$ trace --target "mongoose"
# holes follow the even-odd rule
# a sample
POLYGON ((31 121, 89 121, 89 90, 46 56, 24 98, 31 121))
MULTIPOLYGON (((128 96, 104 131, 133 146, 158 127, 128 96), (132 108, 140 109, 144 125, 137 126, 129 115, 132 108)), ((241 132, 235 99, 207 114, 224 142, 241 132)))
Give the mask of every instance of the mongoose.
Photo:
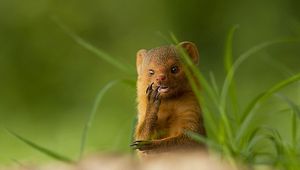
MULTIPOLYGON (((137 86, 138 119, 135 131, 135 140, 130 146, 138 150, 141 155, 154 153, 167 152, 181 148, 189 148, 200 145, 187 136, 185 132, 190 131, 195 132, 204 136, 206 135, 201 114, 201 109, 191 88, 184 72, 183 65, 180 60, 180 54, 175 45, 170 45, 151 49, 149 50, 142 49, 137 52, 136 59, 136 66, 138 75, 137 86)), ((199 58, 198 50, 194 43, 188 42, 183 42, 178 44, 185 50, 195 64, 198 64, 199 58)))

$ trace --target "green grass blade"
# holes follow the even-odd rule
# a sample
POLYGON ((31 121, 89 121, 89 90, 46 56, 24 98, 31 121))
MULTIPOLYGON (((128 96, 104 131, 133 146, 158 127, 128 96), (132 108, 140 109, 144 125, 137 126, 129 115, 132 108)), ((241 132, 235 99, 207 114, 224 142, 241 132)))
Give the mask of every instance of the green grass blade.
POLYGON ((69 163, 70 163, 74 162, 70 159, 46 148, 39 145, 23 137, 12 131, 8 129, 6 129, 9 134, 15 137, 30 147, 38 151, 39 151, 44 154, 57 160, 69 163))
MULTIPOLYGON (((229 89, 234 77, 234 75, 237 70, 242 63, 248 58, 254 54, 270 46, 282 43, 299 42, 299 40, 291 39, 281 39, 283 40, 279 40, 269 41, 265 42, 251 48, 247 51, 239 56, 237 60, 234 63, 226 76, 222 89, 221 94, 220 105, 224 108, 226 103, 226 99, 229 89)), ((238 122, 241 123, 241 121, 238 122)))
MULTIPOLYGON (((227 75, 232 67, 233 59, 233 51, 232 53, 233 47, 233 38, 236 31, 239 27, 239 25, 234 25, 229 31, 226 41, 225 46, 224 64, 225 66, 226 73, 227 75)), ((237 114, 239 109, 238 105, 239 106, 237 97, 236 93, 236 89, 235 84, 233 79, 230 85, 229 90, 230 97, 231 107, 233 114, 234 118, 237 119, 237 114)), ((225 106, 227 105, 224 105, 224 109, 226 109, 225 106)))
POLYGON ((284 155, 284 147, 283 149, 284 142, 279 132, 275 129, 270 129, 268 130, 272 133, 269 134, 269 139, 274 143, 277 153, 278 156, 284 155))
MULTIPOLYGON (((275 112, 275 113, 285 113, 285 112, 290 112, 293 111, 293 109, 289 107, 288 108, 283 108, 283 109, 281 109, 275 112)), ((300 105, 296 105, 299 109, 300 105)), ((273 113, 274 113, 274 112, 273 113)))
POLYGON ((289 77, 293 75, 294 75, 293 71, 287 66, 281 62, 277 60, 273 57, 269 56, 266 52, 266 54, 264 54, 263 61, 267 64, 274 68, 274 69, 279 71, 279 73, 280 73, 284 76, 289 77))
POLYGON ((164 35, 161 31, 157 31, 159 32, 156 32, 156 35, 166 42, 168 44, 172 44, 173 43, 171 38, 166 36, 167 35, 164 35))
POLYGON ((214 90, 216 96, 219 97, 219 91, 217 83, 214 75, 213 72, 210 72, 209 74, 212 86, 214 90))
MULTIPOLYGON (((184 59, 184 63, 183 66, 189 82, 192 88, 197 99, 200 104, 205 117, 210 120, 214 120, 213 115, 214 114, 207 114, 208 112, 208 110, 206 106, 205 100, 203 99, 203 95, 200 89, 199 88, 199 84, 206 84, 202 86, 206 86, 204 88, 205 90, 208 86, 209 85, 205 83, 207 83, 203 76, 199 73, 197 69, 192 63, 190 60, 188 55, 181 49, 181 52, 184 59), (194 76, 196 74, 198 75, 196 80, 194 76), (199 77, 201 77, 200 80, 201 83, 199 83, 199 77), (193 70, 189 69, 192 68, 193 70), (188 62, 189 64, 186 63, 188 62)), ((212 123, 208 121, 206 121, 205 125, 209 125, 211 128, 211 132, 217 132, 218 127, 217 126, 217 125, 212 123)), ((211 93, 212 91, 211 95, 214 95, 213 90, 209 86, 211 93)), ((217 134, 209 134, 207 135, 212 135, 217 136, 217 134)), ((214 96, 211 97, 214 98, 214 96)))
POLYGON ((290 99, 287 97, 283 95, 278 94, 277 96, 287 103, 290 106, 291 110, 291 129, 292 145, 295 150, 297 146, 297 128, 298 130, 297 122, 297 118, 300 118, 300 109, 298 105, 290 99))
POLYGON ((247 160, 248 161, 252 161, 256 159, 256 157, 265 156, 267 156, 260 152, 258 152, 253 149, 255 145, 262 141, 270 141, 276 152, 277 153, 272 153, 268 154, 268 159, 275 163, 279 163, 283 162, 280 157, 285 157, 289 150, 283 139, 277 130, 266 126, 262 126, 257 128, 253 131, 252 137, 253 136, 254 136, 250 141, 249 143, 245 145, 247 147, 242 152, 247 160))
POLYGON ((293 111, 291 115, 291 123, 292 121, 291 126, 292 135, 291 133, 292 139, 292 146, 296 151, 297 145, 297 130, 298 128, 297 123, 297 119, 295 111, 293 111))
POLYGON ((113 57, 101 50, 95 47, 89 43, 73 32, 55 17, 52 17, 52 20, 68 35, 78 44, 82 47, 89 51, 93 53, 101 59, 107 62, 113 66, 121 71, 131 74, 135 73, 135 69, 132 66, 126 65, 123 63, 117 60, 113 57))
POLYGON ((261 102, 268 98, 272 95, 280 90, 285 87, 300 80, 300 73, 299 73, 295 75, 276 84, 272 87, 270 88, 266 91, 257 96, 257 98, 255 99, 249 104, 244 113, 241 120, 244 121, 248 115, 255 107, 256 106, 261 102))
POLYGON ((238 132, 236 138, 236 139, 238 142, 245 133, 246 135, 246 130, 249 126, 251 122, 254 115, 254 110, 258 105, 258 104, 262 102, 268 98, 272 95, 280 90, 285 87, 291 84, 300 80, 300 73, 291 77, 276 84, 275 85, 264 92, 258 95, 246 108, 241 118, 241 123, 242 121, 241 127, 238 132))
POLYGON ((275 161, 274 162, 273 166, 280 167, 278 166, 282 166, 283 162, 285 162, 286 161, 281 158, 284 158, 286 155, 286 149, 285 142, 282 138, 278 131, 275 129, 268 127, 263 127, 261 128, 267 132, 265 135, 267 140, 269 140, 274 148, 276 152, 275 154, 274 152, 274 158, 271 159, 275 161))
POLYGON ((225 68, 226 72, 229 72, 230 68, 231 69, 233 61, 233 51, 232 53, 233 45, 233 37, 236 31, 239 27, 239 25, 234 25, 229 31, 229 33, 228 33, 225 45, 226 45, 225 48, 225 53, 224 60, 225 68))
MULTIPOLYGON (((222 143, 224 148, 222 149, 225 150, 229 155, 229 150, 231 149, 227 146, 229 146, 232 138, 232 133, 231 126, 223 108, 219 107, 218 101, 216 96, 212 87, 207 81, 205 78, 191 60, 189 56, 186 52, 182 47, 177 45, 176 47, 180 54, 183 64, 184 70, 190 83, 193 90, 203 110, 204 116, 205 118, 209 118, 209 120, 214 120, 214 114, 207 114, 211 112, 209 112, 206 106, 206 103, 207 99, 204 100, 202 91, 199 90, 199 85, 200 85, 212 100, 218 109, 221 116, 222 123, 220 125, 219 123, 206 121, 205 124, 206 127, 208 123, 210 125, 209 126, 213 128, 212 132, 217 132, 219 131, 223 133, 221 134, 212 134, 217 137, 220 143, 222 143)), ((173 34, 171 35, 175 43, 176 44, 180 44, 179 43, 175 36, 173 34)))
MULTIPOLYGON (((189 56, 186 52, 185 50, 178 46, 177 45, 177 50, 179 51, 181 55, 181 59, 183 60, 185 71, 186 71, 188 75, 187 76, 189 80, 190 83, 195 83, 196 86, 199 86, 199 83, 204 90, 212 100, 213 101, 215 105, 219 105, 218 102, 217 97, 212 87, 205 78, 200 72, 199 70, 194 64, 191 60, 189 56)), ((171 38, 172 38, 176 46, 179 42, 173 33, 172 35, 171 33, 171 38)), ((198 87, 197 89, 196 87, 195 91, 194 91, 196 95, 201 92, 198 87)), ((200 100, 201 97, 202 96, 198 96, 200 100)), ((205 100, 201 101, 204 102, 204 101, 205 100)))
POLYGON ((287 97, 282 95, 279 95, 281 99, 282 99, 287 102, 290 107, 298 117, 299 119, 300 117, 300 106, 298 105, 293 101, 287 97))
POLYGON ((261 129, 261 127, 258 127, 256 128, 249 133, 250 134, 245 137, 246 138, 241 139, 240 144, 241 145, 239 149, 247 148, 248 153, 250 150, 251 152, 252 147, 257 143, 252 141, 254 141, 259 140, 255 138, 259 136, 258 132, 259 133, 261 129))
POLYGON ((206 145, 206 146, 210 146, 208 147, 212 148, 217 151, 221 151, 222 147, 214 142, 215 141, 210 140, 210 139, 200 135, 200 134, 190 131, 186 131, 185 134, 195 141, 206 145))
POLYGON ((247 152, 252 153, 254 148, 258 143, 267 138, 267 136, 263 134, 260 135, 259 134, 255 135, 248 144, 246 150, 247 148, 247 152))
MULTIPOLYGON (((252 155, 255 152, 254 147, 260 142, 264 140, 268 140, 270 136, 269 134, 263 133, 261 132, 266 131, 268 131, 269 132, 271 128, 269 128, 264 126, 260 126, 256 128, 248 135, 246 142, 245 140, 244 142, 244 146, 240 148, 242 149, 246 149, 242 151, 244 152, 244 153, 252 155)), ((258 156, 260 156, 259 154, 255 154, 257 155, 253 156, 253 159, 258 156)))
POLYGON ((186 72, 187 72, 187 76, 190 83, 194 84, 195 95, 197 95, 199 100, 200 99, 203 97, 200 94, 201 92, 197 86, 200 84, 209 95, 209 96, 214 102, 217 106, 217 95, 216 97, 214 91, 211 86, 207 81, 203 75, 202 75, 198 69, 191 60, 187 53, 186 55, 186 53, 185 50, 180 47, 179 47, 176 45, 180 43, 179 42, 175 36, 175 35, 171 33, 171 37, 177 47, 177 49, 180 53, 182 55, 181 58, 183 61, 184 65, 183 65, 186 72), (195 78, 196 75, 196 80, 195 78))
POLYGON ((84 126, 84 127, 81 138, 81 143, 80 148, 79 159, 81 159, 84 151, 87 138, 88 134, 88 132, 91 126, 97 111, 98 107, 102 100, 106 92, 116 84, 120 83, 124 83, 134 87, 132 83, 134 81, 132 80, 125 79, 123 80, 115 80, 108 83, 99 91, 94 102, 91 112, 88 115, 88 117, 84 126))

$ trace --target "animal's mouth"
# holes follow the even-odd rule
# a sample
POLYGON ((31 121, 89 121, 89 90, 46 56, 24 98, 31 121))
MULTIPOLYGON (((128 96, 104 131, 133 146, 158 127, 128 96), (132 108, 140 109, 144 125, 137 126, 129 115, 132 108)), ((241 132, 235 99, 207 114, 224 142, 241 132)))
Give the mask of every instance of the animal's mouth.
POLYGON ((158 89, 159 92, 162 93, 167 93, 169 91, 169 87, 167 86, 160 86, 158 89))

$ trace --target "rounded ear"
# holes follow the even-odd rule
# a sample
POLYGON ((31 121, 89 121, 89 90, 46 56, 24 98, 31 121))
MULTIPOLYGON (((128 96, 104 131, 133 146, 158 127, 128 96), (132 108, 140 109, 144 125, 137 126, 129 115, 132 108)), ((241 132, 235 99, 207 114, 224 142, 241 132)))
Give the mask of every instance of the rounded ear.
POLYGON ((137 73, 140 74, 141 65, 144 59, 147 52, 147 50, 143 49, 142 49, 138 51, 136 55, 136 65, 137 73))
POLYGON ((187 53, 191 58, 193 62, 197 65, 199 62, 199 55, 198 50, 195 44, 191 42, 185 41, 178 44, 185 49, 187 53))

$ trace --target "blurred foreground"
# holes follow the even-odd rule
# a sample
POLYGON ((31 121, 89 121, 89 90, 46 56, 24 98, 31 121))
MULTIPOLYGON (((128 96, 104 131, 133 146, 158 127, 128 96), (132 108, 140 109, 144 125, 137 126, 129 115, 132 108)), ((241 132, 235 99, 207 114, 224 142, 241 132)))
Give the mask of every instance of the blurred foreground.
POLYGON ((196 153, 192 154, 186 154, 166 155, 162 155, 152 159, 141 162, 127 155, 112 154, 108 155, 97 155, 91 156, 79 162, 74 165, 60 164, 51 164, 40 166, 25 166, 21 165, 10 169, 4 169, 7 170, 100 170, 98 169, 105 170, 188 170, 199 170, 197 169, 206 170, 239 170, 243 169, 242 167, 236 168, 232 166, 225 162, 223 162, 218 159, 214 157, 210 157, 206 154, 202 153, 196 153))

